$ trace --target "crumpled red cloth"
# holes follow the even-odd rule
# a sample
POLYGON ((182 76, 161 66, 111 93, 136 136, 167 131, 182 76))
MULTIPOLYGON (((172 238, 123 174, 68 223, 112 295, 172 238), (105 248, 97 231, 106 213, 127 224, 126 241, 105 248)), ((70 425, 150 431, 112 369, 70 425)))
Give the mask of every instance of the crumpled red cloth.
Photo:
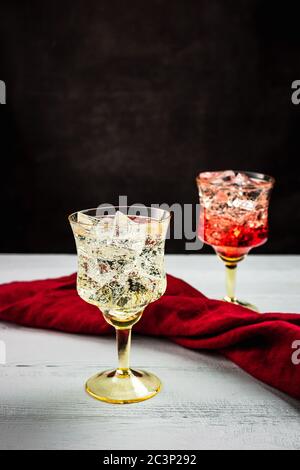
MULTIPOLYGON (((292 356, 295 351, 292 346, 295 341, 300 340, 300 314, 273 313, 259 314, 235 305, 231 305, 221 301, 209 299, 185 282, 168 274, 168 287, 164 296, 147 307, 141 319, 134 327, 135 331, 142 334, 165 337, 187 348, 198 350, 213 350, 221 353, 254 377, 300 400, 300 365, 293 364, 292 356)), ((95 334, 99 335, 111 332, 112 328, 105 321, 97 308, 84 302, 78 295, 76 289, 76 273, 68 276, 52 279, 24 282, 14 282, 0 285, 0 320, 11 322, 31 327, 53 329, 72 333, 95 334)))

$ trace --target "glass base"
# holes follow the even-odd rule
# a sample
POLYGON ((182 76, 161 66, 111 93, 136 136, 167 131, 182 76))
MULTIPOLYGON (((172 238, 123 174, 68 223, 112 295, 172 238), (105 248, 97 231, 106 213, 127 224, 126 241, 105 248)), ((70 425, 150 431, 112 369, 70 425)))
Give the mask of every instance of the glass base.
POLYGON ((161 390, 161 382, 158 377, 145 371, 128 369, 128 371, 117 369, 118 370, 105 371, 95 375, 89 379, 86 384, 86 390, 89 395, 98 400, 110 403, 119 404, 126 404, 140 402, 154 397, 161 390))
POLYGON ((224 301, 238 305, 242 306, 243 307, 247 308, 256 312, 259 313, 259 312, 258 308, 254 305, 250 303, 240 300, 239 300, 236 298, 231 298, 227 296, 223 298, 224 301))

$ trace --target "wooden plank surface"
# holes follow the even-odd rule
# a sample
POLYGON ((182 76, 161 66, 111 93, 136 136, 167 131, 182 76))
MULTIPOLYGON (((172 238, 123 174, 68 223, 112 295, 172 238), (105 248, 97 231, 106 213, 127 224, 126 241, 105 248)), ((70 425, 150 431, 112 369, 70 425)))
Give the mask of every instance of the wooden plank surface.
MULTIPOLYGON (((132 362, 136 367, 145 367, 160 376, 164 384, 163 391, 154 399, 138 404, 122 406, 101 403, 87 396, 83 389, 84 380, 97 371, 112 367, 116 361, 114 337, 98 338, 31 329, 0 323, 0 340, 6 343, 7 363, 0 366, 0 449, 85 449, 212 449, 216 448, 235 449, 300 449, 300 403, 260 383, 220 356, 187 350, 167 341, 133 335, 132 362)), ((300 256, 250 256, 241 267, 239 275, 239 291, 242 297, 255 302, 264 311, 300 311, 300 256)), ((43 278, 69 273, 76 269, 75 256, 55 255, 32 256, 20 255, 0 255, 0 282, 21 279, 43 278)), ((183 278, 210 296, 220 297, 223 292, 223 269, 215 256, 167 256, 168 272, 183 278)))

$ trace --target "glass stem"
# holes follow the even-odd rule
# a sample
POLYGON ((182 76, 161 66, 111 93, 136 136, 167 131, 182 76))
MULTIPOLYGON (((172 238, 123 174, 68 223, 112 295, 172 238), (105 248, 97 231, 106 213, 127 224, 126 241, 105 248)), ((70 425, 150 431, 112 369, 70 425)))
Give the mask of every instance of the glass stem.
POLYGON ((231 301, 235 301, 236 299, 235 295, 236 285, 236 278, 237 264, 225 264, 226 270, 226 286, 227 298, 231 301))
POLYGON ((118 358, 118 362, 119 360, 118 366, 117 373, 121 375, 128 375, 129 371, 129 362, 131 342, 131 328, 121 329, 117 328, 116 331, 117 340, 118 358))

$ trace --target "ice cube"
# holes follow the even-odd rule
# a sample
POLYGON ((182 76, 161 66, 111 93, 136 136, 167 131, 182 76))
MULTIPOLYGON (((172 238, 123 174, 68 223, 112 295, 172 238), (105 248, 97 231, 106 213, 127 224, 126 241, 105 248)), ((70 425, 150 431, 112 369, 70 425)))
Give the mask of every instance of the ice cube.
POLYGON ((235 175, 234 171, 230 170, 226 171, 221 172, 220 177, 224 182, 232 182, 233 179, 234 181, 235 175))
POLYGON ((77 218, 77 222, 87 227, 87 228, 91 228, 96 222, 95 218, 89 216, 82 212, 78 212, 77 218))
POLYGON ((117 211, 114 217, 113 222, 112 231, 111 235, 113 236, 117 236, 118 237, 123 235, 128 234, 129 231, 131 227, 130 224, 130 220, 126 215, 119 211, 117 211))
POLYGON ((233 178, 232 183, 233 183, 239 186, 243 186, 249 184, 250 182, 250 180, 248 176, 244 174, 240 173, 239 173, 233 178))
POLYGON ((90 217, 83 213, 79 212, 77 216, 77 223, 72 223, 73 230, 75 235, 84 237, 88 235, 90 233, 94 226, 96 222, 94 218, 90 217))
POLYGON ((132 219, 118 210, 115 216, 110 234, 110 241, 114 246, 118 246, 128 248, 140 253, 144 246, 147 236, 148 224, 133 221, 132 219))
POLYGON ((231 182, 234 178, 235 177, 235 173, 231 170, 226 170, 226 171, 206 172, 201 174, 201 179, 207 180, 209 183, 216 184, 222 184, 225 182, 231 182))
POLYGON ((111 234, 111 232, 113 228, 114 220, 112 217, 105 216, 97 219, 92 231, 94 234, 96 239, 100 241, 106 240, 111 234))
POLYGON ((203 173, 199 173, 201 174, 199 175, 202 180, 211 180, 218 177, 220 173, 221 172, 201 172, 203 173))
POLYGON ((255 208, 255 201, 254 201, 247 199, 243 199, 236 197, 238 198, 234 198, 234 200, 227 204, 232 207, 233 207, 236 209, 241 209, 247 211, 253 211, 255 208))

